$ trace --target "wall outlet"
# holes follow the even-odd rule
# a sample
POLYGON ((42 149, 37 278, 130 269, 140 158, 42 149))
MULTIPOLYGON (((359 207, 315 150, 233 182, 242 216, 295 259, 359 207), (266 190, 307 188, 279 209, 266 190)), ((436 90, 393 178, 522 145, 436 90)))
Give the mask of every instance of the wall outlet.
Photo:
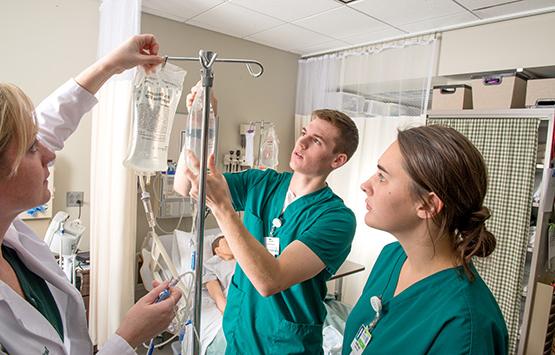
POLYGON ((83 192, 69 191, 71 192, 66 192, 66 207, 76 207, 83 206, 84 200, 84 192, 83 192), (77 202, 80 201, 80 203, 77 202))

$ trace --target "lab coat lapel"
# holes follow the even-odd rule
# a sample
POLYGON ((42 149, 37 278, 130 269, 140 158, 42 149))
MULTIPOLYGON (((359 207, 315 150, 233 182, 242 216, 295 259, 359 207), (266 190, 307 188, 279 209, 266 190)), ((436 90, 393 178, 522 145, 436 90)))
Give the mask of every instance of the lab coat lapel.
MULTIPOLYGON (((63 322, 64 328, 64 332, 71 342, 70 348, 75 351, 89 349, 90 339, 87 333, 87 327, 84 308, 82 305, 82 299, 79 292, 67 279, 65 275, 57 264, 50 251, 43 241, 36 238, 33 232, 21 221, 16 220, 5 235, 4 242, 6 245, 16 250, 20 258, 25 264, 29 270, 41 277, 51 285, 50 289, 56 300, 63 322), (16 225, 17 229, 13 226, 16 225)), ((41 316, 42 319, 49 324, 47 325, 55 331, 48 321, 41 316)), ((59 337, 56 332, 57 340, 62 341, 59 337)), ((33 321, 38 317, 32 317, 33 321)))
MULTIPOLYGON (((50 343, 47 347, 51 349, 56 346, 64 347, 60 337, 54 328, 43 315, 24 299, 21 297, 5 283, 0 283, 0 302, 10 309, 13 316, 19 323, 24 328, 30 333, 38 337, 44 338, 40 343, 50 343)), ((4 242, 7 246, 16 250, 20 258, 31 271, 30 262, 32 259, 36 264, 36 259, 25 250, 20 240, 18 231, 11 225, 4 238, 4 242)), ((45 278, 43 273, 36 274, 45 278)))
MULTIPOLYGON (((45 345, 48 349, 61 348, 65 347, 60 337, 52 325, 33 307, 6 284, 2 282, 0 285, 0 314, 2 314, 3 322, 10 323, 10 314, 18 324, 13 327, 22 327, 29 333, 26 337, 29 341, 36 337, 41 339, 36 339, 40 349, 45 345)), ((22 336, 26 333, 17 332, 22 336)), ((13 328, 8 331, 13 331, 13 328)))
POLYGON ((43 241, 36 238, 31 237, 33 232, 21 221, 16 221, 9 228, 4 239, 4 243, 17 251, 18 255, 28 269, 45 280, 52 285, 67 294, 73 296, 80 296, 79 292, 68 281, 65 275, 57 264, 50 251, 43 241), (17 231, 14 225, 19 223, 17 231))

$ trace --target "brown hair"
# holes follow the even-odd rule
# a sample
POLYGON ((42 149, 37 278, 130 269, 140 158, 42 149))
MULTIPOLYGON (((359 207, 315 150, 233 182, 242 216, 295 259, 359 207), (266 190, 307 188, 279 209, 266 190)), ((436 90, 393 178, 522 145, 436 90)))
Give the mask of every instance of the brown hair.
POLYGON ((216 255, 216 249, 219 245, 221 239, 224 238, 224 235, 219 235, 221 236, 216 237, 213 241, 211 245, 212 249, 212 254, 215 255, 216 255))
POLYGON ((19 88, 12 84, 4 83, 0 83, 0 178, 8 177, 15 174, 20 163, 37 131, 36 124, 33 117, 33 104, 27 95, 19 88), (14 162, 7 162, 5 155, 8 147, 12 141, 14 141, 16 154, 14 162))
POLYGON ((404 161, 404 168, 413 181, 413 193, 425 202, 425 196, 430 192, 434 192, 442 201, 444 205, 441 211, 432 218, 433 223, 439 227, 438 237, 449 236, 457 256, 457 261, 463 265, 467 277, 472 281, 474 276, 469 267, 469 262, 473 256, 486 257, 494 251, 496 244, 495 236, 487 230, 484 223, 491 216, 488 208, 482 205, 487 189, 487 170, 481 154, 473 144, 463 135, 453 128, 435 125, 412 128, 398 133, 398 142, 404 161))
POLYGON ((350 159, 357 149, 359 140, 358 130, 352 119, 348 116, 340 111, 328 109, 320 109, 312 112, 312 118, 318 118, 327 121, 340 130, 339 138, 335 141, 336 145, 333 153, 344 153, 347 155, 347 159, 350 159))

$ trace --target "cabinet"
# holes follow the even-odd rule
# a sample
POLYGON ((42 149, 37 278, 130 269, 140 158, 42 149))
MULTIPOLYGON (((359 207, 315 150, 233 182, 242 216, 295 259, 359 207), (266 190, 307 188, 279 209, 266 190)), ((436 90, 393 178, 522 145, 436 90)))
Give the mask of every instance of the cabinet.
POLYGON ((76 271, 76 276, 79 281, 77 287, 82 296, 85 307, 86 313, 86 318, 88 322, 89 316, 90 290, 90 269, 80 269, 76 271))
POLYGON ((488 258, 474 261, 476 267, 496 298, 505 318, 509 334, 509 350, 511 354, 525 354, 531 326, 535 294, 537 283, 550 284, 553 278, 548 261, 548 225, 553 209, 552 179, 551 158, 555 110, 549 109, 513 109, 509 110, 475 110, 432 112, 427 116, 427 124, 440 124, 450 126, 458 130, 473 142, 481 152, 488 167, 489 183, 485 204, 493 214, 486 224, 498 240, 495 252, 488 258))

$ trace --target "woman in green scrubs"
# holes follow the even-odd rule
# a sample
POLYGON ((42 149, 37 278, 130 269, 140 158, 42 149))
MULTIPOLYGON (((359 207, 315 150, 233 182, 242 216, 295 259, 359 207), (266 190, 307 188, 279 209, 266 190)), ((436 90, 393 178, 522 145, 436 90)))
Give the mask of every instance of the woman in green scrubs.
POLYGON ((368 226, 390 232, 398 241, 385 247, 376 261, 363 292, 348 319, 344 335, 343 354, 506 354, 508 350, 508 334, 502 314, 492 294, 472 264, 471 257, 486 257, 492 253, 496 245, 495 237, 486 230, 484 223, 490 216, 489 210, 482 205, 487 188, 486 167, 478 150, 461 134, 453 129, 439 126, 424 126, 399 132, 398 140, 389 147, 379 160, 377 173, 361 186, 366 195, 366 209, 365 222, 368 226))

